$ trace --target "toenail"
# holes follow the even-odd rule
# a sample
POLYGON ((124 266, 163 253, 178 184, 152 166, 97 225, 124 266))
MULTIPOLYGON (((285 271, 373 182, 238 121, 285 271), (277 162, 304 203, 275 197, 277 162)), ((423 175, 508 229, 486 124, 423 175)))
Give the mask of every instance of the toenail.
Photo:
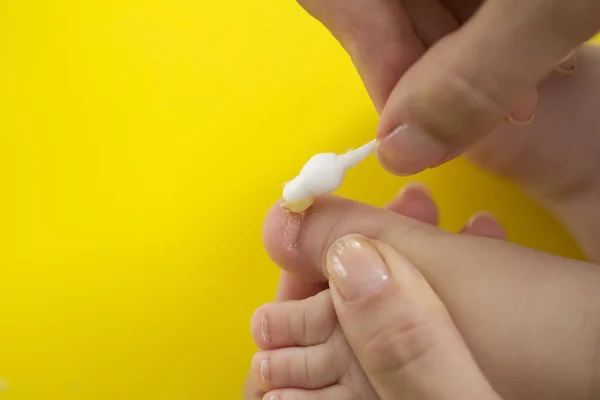
POLYGON ((262 316, 261 318, 260 327, 260 331, 262 338, 265 343, 270 343, 271 339, 268 328, 268 320, 266 316, 262 316))
POLYGON ((280 397, 278 396, 271 396, 267 399, 270 400, 280 400, 280 397))
POLYGON ((287 212, 286 219, 284 229, 284 241, 287 248, 290 249, 297 248, 302 224, 304 217, 304 213, 295 213, 287 212))
POLYGON ((263 382, 268 383, 270 382, 270 372, 268 359, 263 359, 260 364, 260 376, 263 382))

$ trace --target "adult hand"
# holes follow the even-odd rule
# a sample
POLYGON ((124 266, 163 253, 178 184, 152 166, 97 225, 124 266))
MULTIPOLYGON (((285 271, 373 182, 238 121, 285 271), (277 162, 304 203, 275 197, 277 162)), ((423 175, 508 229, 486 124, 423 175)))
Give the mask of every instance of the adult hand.
POLYGON ((495 400, 500 399, 480 370, 442 302, 417 269, 392 246, 356 234, 338 239, 331 248, 327 260, 327 268, 333 301, 341 326, 352 349, 362 366, 367 376, 382 400, 408 398, 416 400, 468 399, 495 400))
POLYGON ((507 119, 518 124, 531 121, 537 100, 536 86, 554 70, 566 71, 574 68, 571 52, 600 29, 600 3, 596 0, 338 0, 298 0, 302 6, 325 25, 349 52, 381 116, 378 138, 382 140, 378 154, 383 165, 394 173, 411 174, 440 164, 460 154, 507 119))

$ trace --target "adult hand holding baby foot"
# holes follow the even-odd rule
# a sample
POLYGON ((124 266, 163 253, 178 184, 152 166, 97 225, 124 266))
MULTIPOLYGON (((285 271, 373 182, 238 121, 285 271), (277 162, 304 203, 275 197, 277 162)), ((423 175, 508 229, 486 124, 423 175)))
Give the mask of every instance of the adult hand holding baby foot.
MULTIPOLYGON (((301 304, 307 303, 311 309, 307 311, 308 316, 314 314, 313 303, 317 308, 317 312, 326 313, 333 310, 327 284, 320 281, 307 282, 304 275, 283 271, 280 280, 275 298, 277 302, 275 306, 282 302, 287 305, 297 302, 301 304), (305 300, 325 291, 327 296, 320 295, 315 301, 305 300)), ((436 204, 427 188, 423 184, 413 183, 404 187, 402 191, 387 205, 386 209, 395 214, 402 215, 432 226, 437 226, 439 222, 439 212, 436 204)), ((486 213, 477 213, 461 229, 460 233, 467 236, 486 237, 502 240, 506 240, 506 234, 504 230, 494 217, 486 213)), ((245 384, 243 400, 262 400, 266 393, 264 386, 257 384, 256 378, 250 375, 245 384)), ((261 349, 274 349, 272 338, 268 338, 270 343, 265 343, 263 339, 258 344, 261 349)), ((254 326, 257 331, 256 337, 260 338, 265 334, 261 329, 261 321, 254 326)), ((342 335, 337 337, 337 340, 342 339, 341 347, 344 347, 347 343, 342 335)), ((363 396, 360 400, 365 400, 373 398, 372 396, 363 396)), ((322 334, 324 330, 322 326, 315 326, 322 334)), ((312 275, 310 269, 306 269, 304 272, 312 275)), ((273 318, 269 318, 271 322, 277 325, 273 318)), ((358 375, 364 375, 359 370, 358 375)), ((281 311, 278 318, 282 317, 281 311)))
MULTIPOLYGON (((600 51, 585 46, 577 52, 579 73, 563 80, 550 80, 539 87, 541 96, 538 103, 538 83, 553 72, 563 74, 575 70, 574 50, 600 26, 599 3, 592 1, 529 0, 520 2, 506 0, 468 1, 459 0, 419 1, 396 0, 301 0, 301 4, 328 27, 350 53, 381 116, 379 158, 390 172, 408 174, 441 164, 477 143, 470 155, 484 167, 513 179, 539 198, 566 224, 592 260, 600 260, 597 243, 600 221, 597 205, 599 184, 595 162, 600 134, 594 105, 600 100, 600 51), (504 118, 512 124, 494 129, 504 118), (535 107, 537 124, 530 124, 535 107)), ((381 219, 361 205, 352 210, 352 223, 331 208, 331 215, 318 205, 323 232, 312 230, 310 212, 303 224, 299 248, 287 247, 281 231, 268 233, 267 247, 275 261, 290 272, 283 277, 297 284, 298 300, 310 295, 309 284, 300 280, 311 280, 316 293, 326 257, 321 253, 340 232, 360 234, 391 246, 423 274, 442 299, 493 388, 507 398, 589 398, 599 394, 596 359, 598 303, 593 299, 600 281, 595 266, 554 258, 524 249, 447 236, 447 244, 433 229, 399 229, 407 220, 391 228, 392 218, 381 219), (583 327, 580 318, 570 319, 570 315, 586 315, 583 327)), ((372 399, 392 393, 399 397, 404 389, 381 383, 381 371, 359 367, 341 330, 329 325, 303 326, 303 332, 312 337, 279 340, 279 348, 261 341, 261 329, 255 330, 257 343, 266 352, 258 354, 253 365, 257 378, 273 378, 264 399, 372 399), (339 374, 327 374, 305 363, 309 358, 319 365, 337 365, 339 374), (314 349, 334 349, 336 356, 323 362, 326 353, 314 349), (307 374, 285 377, 277 373, 303 370, 307 374), (374 394, 364 373, 375 383, 379 393, 374 394)), ((289 321, 310 321, 316 310, 331 310, 331 296, 328 291, 294 304, 293 310, 280 311, 287 303, 272 306, 274 314, 264 318, 276 326, 298 326, 289 321)), ((347 316, 343 326, 357 338, 364 329, 378 330, 363 320, 372 310, 367 304, 361 313, 345 309, 348 304, 338 301, 336 311, 347 316)), ((473 389, 483 388, 475 367, 464 379, 475 379, 473 389)), ((363 364, 364 343, 359 340, 351 344, 363 364)), ((395 327, 385 328, 387 320, 372 320, 391 338, 395 327)), ((417 385, 415 395, 438 389, 417 385)), ((371 303, 385 309, 384 300, 371 303)), ((474 397, 469 392, 457 397, 474 397)))
POLYGON ((595 0, 427 0, 299 0, 301 5, 328 28, 350 54, 381 116, 378 137, 382 142, 378 153, 383 165, 396 174, 411 174, 436 166, 459 155, 506 120, 521 125, 531 122, 538 97, 536 87, 553 72, 570 72, 575 68, 574 49, 593 36, 600 27, 600 3, 595 0))

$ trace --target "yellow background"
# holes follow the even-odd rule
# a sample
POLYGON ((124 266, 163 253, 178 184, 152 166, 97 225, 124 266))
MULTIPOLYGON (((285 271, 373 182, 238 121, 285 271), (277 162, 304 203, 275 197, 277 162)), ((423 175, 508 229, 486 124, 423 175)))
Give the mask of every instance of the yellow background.
MULTIPOLYGON (((281 186, 314 152, 342 151, 372 139, 377 119, 352 65, 334 40, 292 1, 114 0, 68 1, 2 0, 0 10, 0 399, 175 399, 237 399, 253 348, 248 332, 248 319, 256 306, 271 299, 278 272, 262 250, 260 231, 264 213, 280 194, 281 186)), ((471 213, 485 208, 498 214, 516 242, 566 255, 578 255, 566 236, 547 215, 505 183, 492 180, 460 160, 417 178, 430 184, 442 206, 444 227, 457 229, 471 213), (503 198, 492 197, 488 188, 501 186, 503 198)), ((384 204, 407 181, 387 175, 371 160, 350 174, 341 194, 378 205, 384 204)))

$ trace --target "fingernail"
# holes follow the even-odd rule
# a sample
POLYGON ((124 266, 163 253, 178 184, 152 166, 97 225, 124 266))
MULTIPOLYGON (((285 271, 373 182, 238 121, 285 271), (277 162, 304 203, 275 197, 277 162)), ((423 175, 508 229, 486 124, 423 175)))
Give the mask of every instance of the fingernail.
POLYGON ((406 175, 415 174, 431 167, 446 157, 448 150, 444 145, 420 130, 413 124, 404 124, 397 128, 384 138, 380 140, 378 148, 378 156, 383 166, 391 172, 400 175, 406 175))
POLYGON ((574 72, 577 68, 575 51, 572 51, 562 60, 555 66, 555 70, 562 73, 568 74, 574 72))
POLYGON ((339 239, 331 248, 328 255, 327 266, 329 276, 340 293, 346 301, 353 301, 373 294, 381 290, 389 280, 390 276, 387 266, 376 247, 366 238, 359 236, 352 236, 339 239))
POLYGON ((538 100, 538 92, 536 88, 528 93, 518 106, 506 117, 507 122, 511 124, 521 126, 525 126, 530 125, 534 121, 535 117, 535 108, 537 104, 538 100))

